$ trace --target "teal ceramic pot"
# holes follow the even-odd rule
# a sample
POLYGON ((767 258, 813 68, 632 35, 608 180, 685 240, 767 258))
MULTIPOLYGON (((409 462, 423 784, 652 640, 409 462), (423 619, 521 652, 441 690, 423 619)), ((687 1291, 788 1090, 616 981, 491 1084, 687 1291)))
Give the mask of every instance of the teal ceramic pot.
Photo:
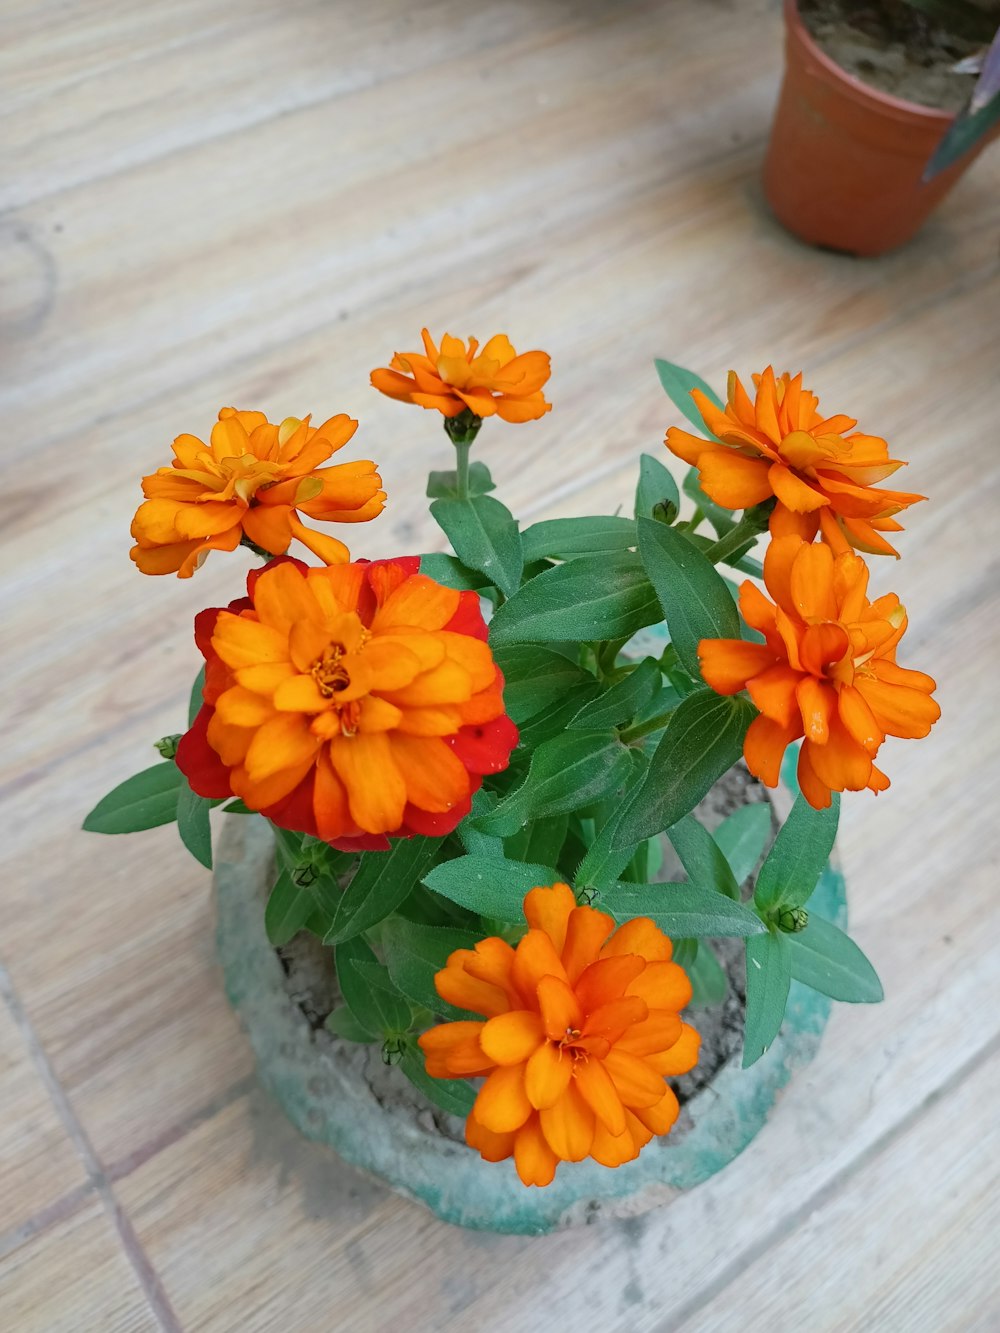
MULTIPOLYGON (((455 1225, 503 1233, 538 1234, 604 1217, 638 1215, 709 1179, 743 1151, 773 1113, 782 1087, 815 1056, 829 1015, 831 1001, 793 981, 782 1030, 767 1054, 748 1070, 741 1070, 739 1053, 721 1067, 710 1084, 686 1103, 680 1122, 668 1136, 652 1141, 636 1160, 612 1171, 592 1161, 561 1165, 553 1184, 543 1190, 521 1186, 511 1161, 489 1165, 460 1140, 461 1124, 424 1103, 399 1070, 382 1068, 377 1048, 351 1044, 314 1028, 290 995, 284 966, 267 939, 263 923, 265 899, 273 878, 273 843, 269 825, 255 816, 229 818, 216 857, 215 888, 218 917, 218 949, 228 997, 244 1024, 255 1052, 259 1079, 306 1138, 328 1145, 342 1158, 455 1225)), ((826 868, 808 909, 844 927, 846 911, 843 877, 833 865, 826 868)))

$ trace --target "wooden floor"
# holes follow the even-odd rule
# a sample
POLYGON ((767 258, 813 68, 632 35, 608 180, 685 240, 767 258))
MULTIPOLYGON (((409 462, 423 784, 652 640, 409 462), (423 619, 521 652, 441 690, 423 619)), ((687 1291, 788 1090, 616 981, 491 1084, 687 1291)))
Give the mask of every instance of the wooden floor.
POLYGON ((877 263, 806 250, 775 227, 762 202, 758 175, 781 64, 777 0, 514 0, 348 3, 344 0, 3 1, 0 271, 3 343, 2 544, 4 877, 0 1022, 0 1327, 13 1333, 166 1329, 227 1331, 536 1330, 994 1330, 1000 1327, 1000 1132, 1000 896, 997 892, 998 396, 1000 149, 980 162, 914 245, 877 263), (213 952, 209 883, 169 828, 117 841, 76 831, 95 796, 152 759, 151 740, 178 729, 196 660, 188 628, 195 609, 233 596, 246 555, 214 556, 191 583, 140 578, 126 556, 140 476, 166 461, 174 434, 206 431, 220 405, 359 417, 358 455, 379 459, 391 501, 384 519, 355 533, 358 555, 423 550, 436 540, 419 498, 425 469, 449 465, 437 419, 380 398, 366 385, 370 368, 415 342, 423 325, 551 351, 553 413, 534 427, 485 429, 481 444, 505 500, 525 516, 585 513, 629 500, 639 450, 657 451, 672 414, 651 372, 654 354, 689 364, 720 385, 728 368, 802 367, 830 410, 851 412, 911 462, 905 484, 933 497, 908 520, 901 562, 876 569, 911 609, 906 661, 937 676, 945 716, 930 739, 888 750, 889 794, 847 799, 841 840, 855 933, 886 982, 883 1007, 836 1011, 815 1064, 792 1085, 753 1147, 711 1183, 646 1218, 533 1240, 465 1234, 439 1223, 300 1140, 255 1085, 249 1048, 225 1004, 213 952))

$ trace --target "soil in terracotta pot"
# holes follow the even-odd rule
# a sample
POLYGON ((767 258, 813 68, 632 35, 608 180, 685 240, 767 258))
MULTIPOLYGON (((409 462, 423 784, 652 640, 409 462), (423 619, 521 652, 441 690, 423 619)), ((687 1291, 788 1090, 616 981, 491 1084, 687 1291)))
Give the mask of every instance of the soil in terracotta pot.
MULTIPOLYGON (((982 49, 984 42, 971 37, 959 18, 944 24, 903 0, 798 0, 803 23, 822 50, 844 70, 866 84, 897 98, 956 113, 966 104, 974 86, 975 74, 954 73, 954 65, 982 49)), ((987 17, 986 29, 1000 25, 1000 3, 996 0, 980 0, 979 10, 987 17)))
MULTIPOLYGON (((464 1141, 463 1121, 430 1105, 397 1068, 384 1065, 378 1046, 348 1042, 325 1031, 325 1019, 341 1001, 330 951, 312 934, 302 933, 277 951, 284 969, 289 1000, 300 1008, 312 1027, 317 1047, 329 1050, 339 1062, 356 1066, 379 1103, 411 1107, 428 1126, 457 1141, 464 1141)), ((700 1033, 702 1041, 699 1063, 689 1075, 671 1081, 683 1108, 741 1048, 745 1006, 744 948, 741 939, 713 940, 712 946, 729 978, 729 991, 722 1006, 690 1009, 687 1016, 700 1033)), ((740 766, 727 773, 695 811, 699 818, 710 831, 739 806, 766 800, 766 790, 740 766)), ((658 880, 683 879, 683 871, 669 844, 665 844, 664 861, 658 880)), ((686 1123, 683 1114, 678 1129, 686 1123)))

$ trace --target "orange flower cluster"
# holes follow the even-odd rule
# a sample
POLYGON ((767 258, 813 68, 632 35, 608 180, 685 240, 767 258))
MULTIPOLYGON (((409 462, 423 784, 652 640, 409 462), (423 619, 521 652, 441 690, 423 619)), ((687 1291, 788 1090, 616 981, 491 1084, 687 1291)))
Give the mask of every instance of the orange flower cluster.
POLYGON ((552 408, 540 392, 550 376, 550 357, 538 350, 518 355, 505 335, 495 335, 480 349, 476 338, 467 343, 446 333, 438 349, 426 328, 422 332, 424 353, 394 354, 390 368, 378 368, 371 373, 371 385, 387 396, 441 412, 448 419, 467 411, 480 418, 495 415, 508 422, 523 422, 539 418, 552 408))
POLYGON ((236 796, 280 826, 310 834, 345 850, 386 849, 388 836, 441 835, 451 831, 466 813, 484 775, 505 769, 519 733, 504 713, 502 676, 492 658, 477 595, 444 587, 418 573, 419 558, 313 567, 282 557, 248 576, 248 598, 200 614, 195 637, 207 661, 203 708, 178 747, 176 761, 196 793, 209 798, 236 796))
POLYGON ((740 589, 740 608, 745 622, 764 636, 765 644, 725 639, 702 639, 699 651, 703 679, 719 693, 729 695, 746 689, 760 712, 748 730, 743 751, 750 771, 768 786, 775 787, 787 744, 804 736, 798 762, 798 783, 805 797, 816 809, 829 805, 832 790, 885 790, 890 780, 872 763, 886 735, 913 738, 925 736, 941 713, 931 694, 936 684, 930 676, 896 665, 896 648, 906 629, 906 614, 895 593, 870 602, 866 596, 869 572, 861 558, 848 551, 835 556, 827 544, 806 544, 793 535, 771 541, 764 562, 764 580, 772 601, 748 580, 740 589))
POLYGON ((442 1078, 486 1076, 465 1126, 467 1142, 490 1162, 512 1157, 524 1185, 549 1185, 560 1161, 580 1161, 588 1156, 611 1168, 633 1159, 653 1136, 667 1133, 678 1115, 678 1102, 663 1077, 687 1073, 698 1060, 699 1036, 678 1013, 691 999, 691 985, 683 969, 671 960, 671 941, 647 918, 636 918, 617 928, 611 916, 577 903, 568 885, 531 889, 523 903, 529 928, 515 949, 497 936, 484 939, 472 950, 456 950, 434 980, 440 996, 451 1004, 486 1016, 484 1021, 459 1021, 430 1028, 419 1040, 430 1076, 442 1078))
POLYGON ((854 431, 856 420, 843 415, 821 417, 816 396, 802 387, 802 373, 777 379, 770 365, 762 374, 753 377, 757 392, 753 402, 734 371, 729 374, 727 406, 720 410, 698 389, 691 394, 714 440, 705 440, 673 426, 667 432, 665 444, 676 455, 699 470, 700 486, 714 502, 727 509, 744 509, 774 497, 778 500, 769 521, 772 538, 794 534, 810 543, 818 533, 837 553, 854 548, 873 554, 898 555, 882 533, 902 530, 894 515, 925 496, 877 488, 877 484, 904 464, 889 458, 885 440, 854 431))
POLYGON ((345 415, 335 416, 314 428, 309 419, 288 418, 274 425, 260 412, 222 408, 208 446, 192 434, 179 435, 173 443, 174 462, 142 480, 145 501, 136 512, 131 531, 136 542, 130 556, 143 573, 191 576, 211 549, 233 551, 244 537, 272 555, 285 553, 294 537, 327 564, 349 561, 348 547, 336 539, 309 529, 300 520, 298 511, 323 522, 353 523, 371 520, 381 513, 385 499, 376 465, 368 460, 325 467, 319 466, 352 438, 358 423, 345 415))

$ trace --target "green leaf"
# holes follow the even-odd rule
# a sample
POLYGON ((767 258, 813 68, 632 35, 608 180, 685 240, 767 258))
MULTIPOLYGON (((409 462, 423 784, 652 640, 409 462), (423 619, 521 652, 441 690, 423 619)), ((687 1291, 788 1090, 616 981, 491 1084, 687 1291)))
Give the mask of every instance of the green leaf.
POLYGON ((504 704, 509 716, 519 725, 582 685, 592 684, 595 679, 574 662, 552 650, 534 645, 497 646, 494 651, 495 662, 505 677, 504 704))
POLYGON ((523 898, 532 887, 553 885, 561 880, 560 872, 550 867, 470 855, 439 864, 425 876, 424 883, 433 891, 480 915, 503 921, 523 923, 523 898))
POLYGON ((376 1034, 369 1031, 360 1025, 347 1005, 342 1005, 330 1013, 325 1021, 324 1026, 329 1032, 344 1039, 358 1043, 372 1043, 378 1039, 376 1034))
POLYGON ((696 1007, 710 1007, 718 1005, 724 1001, 728 991, 728 978, 711 947, 705 940, 695 940, 696 948, 693 959, 686 967, 692 986, 692 995, 691 1006, 696 1007))
POLYGON ((693 372, 663 359, 655 359, 655 365, 661 384, 675 406, 696 429, 698 434, 711 437, 698 409, 690 395, 692 389, 698 388, 715 405, 721 409, 724 404, 706 382, 693 372))
POLYGON ((111 791, 89 812, 82 826, 85 831, 108 834, 123 834, 156 827, 176 820, 179 790, 187 782, 172 760, 156 764, 129 778, 111 791))
POLYGON ((468 569, 456 557, 442 553, 428 553, 420 556, 420 572, 444 586, 459 590, 481 590, 492 586, 488 577, 480 572, 468 569))
POLYGON ((440 850, 443 839, 418 837, 409 839, 398 838, 387 852, 368 851, 362 855, 358 869, 339 899, 331 926, 324 938, 324 943, 336 945, 361 933, 389 916, 408 896, 415 884, 421 881, 440 850))
POLYGON ((516 756, 531 754, 544 743, 564 734, 570 721, 586 704, 599 695, 600 687, 593 677, 586 676, 584 683, 519 725, 520 739, 516 756))
MULTIPOLYGON (((763 575, 763 564, 746 553, 756 545, 756 538, 752 537, 742 547, 722 559, 720 563, 762 579, 763 575)), ((716 539, 684 529, 684 538, 704 554, 715 544, 716 539)), ((725 581, 734 602, 738 602, 739 588, 727 579, 725 581)))
POLYGON ((504 847, 504 853, 508 859, 532 863, 558 866, 567 834, 568 815, 563 815, 533 820, 517 833, 507 838, 504 847))
MULTIPOLYGON (((457 474, 455 470, 430 471, 425 494, 430 498, 457 498, 458 492, 457 474)), ((468 491, 471 496, 483 495, 496 489, 487 465, 478 460, 470 463, 468 470, 468 491)))
POLYGON ((790 952, 792 978, 836 1000, 857 1003, 873 1003, 883 1000, 883 989, 874 968, 858 946, 833 924, 811 913, 808 924, 801 933, 785 936, 790 952))
POLYGON ((466 853, 492 856, 503 858, 505 853, 502 840, 496 836, 482 833, 474 824, 475 820, 492 812, 498 802, 496 794, 481 788, 472 798, 470 813, 458 826, 457 832, 466 853))
POLYGON ((532 525, 522 535, 525 562, 532 562, 544 558, 567 560, 589 554, 621 551, 636 546, 636 534, 634 520, 618 516, 593 516, 546 520, 532 525))
POLYGON ((212 869, 212 845, 209 812, 212 802, 194 793, 185 781, 180 787, 177 798, 176 815, 179 834, 184 845, 199 862, 208 869, 212 869))
POLYGON ((697 884, 710 887, 732 899, 739 901, 739 887, 727 860, 709 832, 693 815, 687 815, 669 828, 667 835, 679 857, 689 880, 697 884))
POLYGON ((244 802, 238 798, 231 801, 223 806, 223 813, 231 813, 245 815, 257 813, 246 806, 244 802))
POLYGON ((616 845, 629 841, 637 842, 663 831, 692 810, 712 786, 740 757, 745 733, 756 711, 749 702, 739 697, 724 697, 702 688, 685 697, 673 713, 651 759, 645 780, 628 805, 618 829, 616 845))
POLYGON ((798 907, 804 905, 811 895, 832 851, 839 820, 839 793, 833 792, 830 806, 822 810, 815 810, 801 794, 796 799, 790 814, 779 832, 758 876, 753 900, 763 916, 772 915, 786 907, 798 907))
POLYGON ((746 940, 746 1006, 743 1059, 743 1068, 749 1068, 766 1052, 779 1031, 784 1015, 791 979, 791 955, 787 936, 769 931, 746 940))
POLYGON ((441 1000, 434 985, 434 974, 443 969, 450 954, 459 949, 473 949, 482 936, 452 927, 421 925, 396 916, 384 923, 380 935, 390 977, 400 992, 417 1005, 455 1020, 468 1018, 470 1014, 441 1000))
POLYGON ((407 1031, 412 1020, 410 1007, 393 984, 386 968, 377 962, 371 949, 360 935, 337 945, 334 951, 336 972, 344 1000, 360 1027, 383 1037, 398 1035, 407 1031))
POLYGON ((564 735, 545 742, 534 751, 525 781, 501 801, 494 811, 477 822, 481 831, 506 836, 516 834, 529 820, 570 812, 611 794, 624 782, 630 771, 629 753, 614 734, 587 734, 564 735))
POLYGON ((434 500, 430 507, 431 514, 448 537, 460 561, 469 568, 483 572, 509 598, 519 587, 523 566, 520 534, 515 520, 507 508, 492 497, 480 495, 467 500, 449 499, 434 500))
POLYGON ((193 681, 188 710, 188 727, 192 725, 203 704, 202 693, 205 681, 205 668, 203 665, 193 681))
POLYGON ((413 1085, 431 1102, 443 1110, 457 1116, 467 1117, 478 1093, 468 1080, 440 1079, 429 1077, 420 1050, 408 1044, 404 1052, 400 1067, 413 1085))
POLYGON ((642 518, 637 524, 641 557, 664 612, 671 641, 683 666, 695 677, 699 677, 698 644, 704 638, 739 638, 739 616, 724 581, 707 558, 679 530, 642 518))
POLYGON ((568 725, 570 731, 598 731, 616 727, 633 721, 652 699, 662 681, 659 665, 655 659, 647 657, 624 678, 580 709, 568 725))
POLYGON ((772 812, 770 802, 766 800, 741 807, 723 821, 714 832, 713 838, 725 856, 737 884, 742 884, 754 870, 763 852, 772 828, 772 812))
POLYGON ((631 754, 632 770, 620 799, 611 813, 603 822, 577 869, 573 882, 576 887, 603 889, 614 884, 631 861, 637 849, 645 840, 616 845, 615 840, 618 827, 628 803, 629 793, 637 789, 645 774, 648 764, 646 757, 640 750, 632 749, 631 754))
POLYGON ((648 916, 669 936, 676 939, 710 937, 749 936, 761 933, 766 929, 756 914, 742 904, 703 886, 684 883, 635 884, 620 880, 602 892, 595 905, 612 914, 618 922, 624 922, 638 916, 648 916))
POLYGON ((268 939, 273 947, 280 947, 288 943, 305 925, 315 907, 315 901, 309 889, 295 886, 288 870, 282 870, 272 888, 265 908, 264 921, 268 939))
POLYGON ((661 609, 636 552, 623 552, 581 557, 550 568, 527 583, 496 612, 490 624, 490 645, 624 639, 661 619, 661 609))
POLYGON ((279 866, 291 871, 303 858, 303 834, 285 829, 272 823, 272 831, 275 841, 276 854, 279 866))
POLYGON ((651 518, 654 506, 660 503, 667 503, 679 508, 680 498, 676 481, 667 467, 658 458, 643 453, 640 457, 640 470, 635 499, 635 517, 651 518))

